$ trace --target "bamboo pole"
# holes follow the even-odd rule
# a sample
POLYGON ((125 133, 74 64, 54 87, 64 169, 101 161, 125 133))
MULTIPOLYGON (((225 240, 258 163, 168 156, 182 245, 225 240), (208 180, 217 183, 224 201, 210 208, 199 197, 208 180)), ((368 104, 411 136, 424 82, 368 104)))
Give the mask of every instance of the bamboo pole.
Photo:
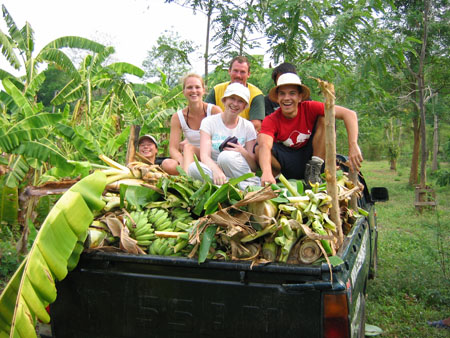
POLYGON ((128 166, 128 163, 136 161, 135 160, 136 148, 138 147, 138 143, 140 131, 141 126, 137 125, 131 125, 130 129, 130 133, 128 143, 126 157, 126 163, 128 166))
POLYGON ((325 165, 325 173, 327 184, 327 193, 332 197, 332 206, 330 209, 330 219, 336 224, 338 240, 337 247, 338 248, 343 244, 343 235, 338 196, 338 190, 336 176, 336 143, 335 120, 335 96, 334 85, 325 81, 318 79, 316 79, 323 94, 325 99, 325 144, 326 148, 325 165))
MULTIPOLYGON (((358 182, 358 171, 355 170, 355 171, 350 170, 349 173, 349 179, 354 183, 355 187, 358 187, 359 183, 358 182)), ((355 194, 352 194, 350 202, 350 208, 356 211, 358 210, 357 198, 357 194, 353 193, 355 194)))

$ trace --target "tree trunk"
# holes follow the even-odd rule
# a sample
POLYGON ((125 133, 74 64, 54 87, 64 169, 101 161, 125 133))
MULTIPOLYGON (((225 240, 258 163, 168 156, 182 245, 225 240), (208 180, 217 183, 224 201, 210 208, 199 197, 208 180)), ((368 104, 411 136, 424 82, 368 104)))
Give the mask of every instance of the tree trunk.
POLYGON ((438 125, 438 117, 436 113, 434 116, 434 120, 433 139, 433 152, 432 167, 432 171, 434 171, 438 170, 437 156, 439 148, 439 144, 438 125))
POLYGON ((138 147, 138 143, 140 131, 141 126, 137 125, 131 125, 127 149, 126 158, 126 164, 128 164, 134 161, 135 161, 136 148, 138 147))
POLYGON ((396 171, 396 169, 397 159, 392 158, 391 160, 390 158, 390 170, 396 171))
POLYGON ((213 7, 213 0, 212 0, 208 2, 207 22, 207 30, 205 48, 205 52, 204 56, 205 62, 205 75, 204 79, 205 85, 206 86, 208 82, 208 76, 209 50, 210 35, 211 19, 213 7))
POLYGON ((343 244, 343 235, 338 196, 338 190, 336 178, 336 142, 335 119, 335 92, 333 84, 318 80, 325 99, 325 144, 326 148, 325 165, 325 169, 327 185, 327 191, 332 200, 332 206, 330 210, 330 219, 336 224, 338 240, 337 249, 343 244))
POLYGON ((419 117, 417 117, 417 116, 413 118, 413 131, 414 139, 411 166, 409 181, 409 186, 414 186, 417 184, 418 180, 418 166, 419 160, 420 138, 420 132, 419 134, 420 127, 419 117))
POLYGON ((427 161, 426 138, 426 115, 424 98, 425 94, 424 64, 425 60, 428 30, 428 24, 429 2, 428 0, 424 0, 424 4, 423 35, 421 52, 419 60, 418 85, 419 93, 419 105, 421 120, 421 126, 420 130, 421 138, 421 163, 420 188, 426 188, 426 165, 427 161))

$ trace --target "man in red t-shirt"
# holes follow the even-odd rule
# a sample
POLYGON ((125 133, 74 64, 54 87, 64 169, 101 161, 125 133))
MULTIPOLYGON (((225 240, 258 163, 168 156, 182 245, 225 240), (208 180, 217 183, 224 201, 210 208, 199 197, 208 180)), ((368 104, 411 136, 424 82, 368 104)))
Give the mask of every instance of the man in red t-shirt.
MULTIPOLYGON (((275 183, 275 177, 281 172, 286 178, 303 179, 308 183, 315 183, 321 181, 320 174, 325 155, 324 103, 314 101, 303 101, 310 96, 310 89, 301 83, 300 78, 294 73, 285 73, 279 77, 277 85, 269 91, 269 98, 279 103, 281 107, 264 119, 258 138, 258 145, 255 151, 262 171, 261 181, 262 185, 269 183, 275 183)), ((363 159, 357 142, 358 134, 358 124, 356 112, 340 106, 335 106, 335 117, 343 120, 347 130, 349 146, 349 159, 351 170, 358 170, 363 159)))

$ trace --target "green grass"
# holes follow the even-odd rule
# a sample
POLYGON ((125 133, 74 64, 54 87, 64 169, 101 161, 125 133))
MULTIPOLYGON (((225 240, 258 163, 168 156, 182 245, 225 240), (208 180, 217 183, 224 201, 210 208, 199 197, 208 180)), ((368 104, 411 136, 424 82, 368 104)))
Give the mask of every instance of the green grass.
POLYGON ((368 282, 367 323, 378 326, 383 329, 385 337, 450 337, 449 331, 428 327, 427 322, 443 319, 450 316, 450 286, 448 265, 450 230, 450 187, 435 187, 437 206, 436 211, 428 210, 421 214, 417 212, 414 206, 415 194, 414 188, 408 187, 409 167, 400 167, 397 172, 389 170, 387 161, 365 162, 362 169, 369 187, 384 186, 389 189, 390 201, 376 204, 379 236, 378 247, 378 273, 376 279, 368 282))

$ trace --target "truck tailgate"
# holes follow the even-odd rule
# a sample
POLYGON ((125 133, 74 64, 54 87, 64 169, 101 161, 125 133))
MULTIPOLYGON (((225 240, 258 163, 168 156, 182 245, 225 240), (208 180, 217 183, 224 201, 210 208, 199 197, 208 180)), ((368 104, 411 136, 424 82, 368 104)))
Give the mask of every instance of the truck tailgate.
POLYGON ((65 280, 57 284, 58 296, 56 301, 51 307, 53 337, 236 337, 321 337, 321 289, 331 288, 331 284, 321 281, 323 266, 301 267, 281 265, 260 266, 252 267, 246 263, 207 262, 200 265, 194 260, 178 258, 99 253, 92 255, 83 255, 77 269, 70 273, 65 280))

